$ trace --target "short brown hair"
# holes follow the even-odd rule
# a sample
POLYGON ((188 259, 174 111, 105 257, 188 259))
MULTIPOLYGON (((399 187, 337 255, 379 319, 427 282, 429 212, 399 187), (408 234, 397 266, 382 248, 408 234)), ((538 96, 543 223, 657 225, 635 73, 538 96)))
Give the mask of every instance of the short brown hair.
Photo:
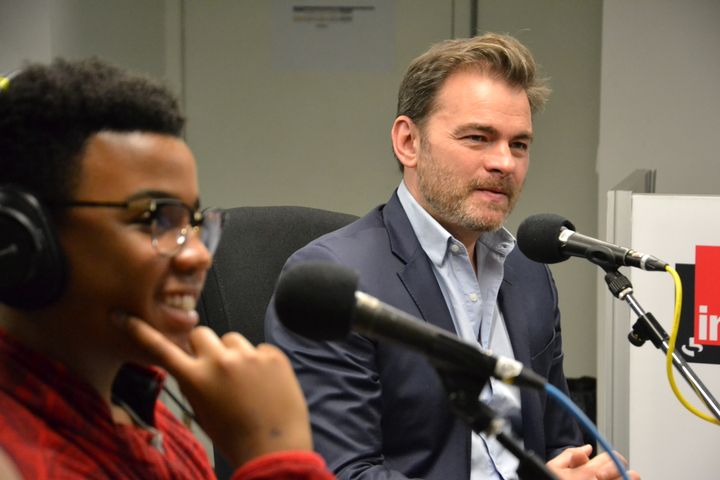
POLYGON ((551 92, 546 79, 537 76, 537 66, 531 52, 525 46, 512 36, 492 33, 470 38, 446 40, 433 45, 430 49, 412 61, 401 83, 398 95, 397 116, 404 115, 410 117, 420 128, 434 109, 437 94, 445 80, 453 73, 462 69, 477 69, 504 80, 510 85, 522 88, 526 93, 533 113, 542 109, 551 92))
POLYGON ((401 83, 398 96, 397 115, 406 115, 420 125, 432 111, 434 100, 445 79, 457 70, 469 68, 478 68, 506 81, 511 85, 519 87, 526 91, 532 112, 540 110, 548 99, 550 92, 546 79, 537 77, 537 66, 529 50, 516 39, 508 35, 489 33, 480 36, 463 39, 448 40, 435 44, 427 51, 412 61, 401 83))

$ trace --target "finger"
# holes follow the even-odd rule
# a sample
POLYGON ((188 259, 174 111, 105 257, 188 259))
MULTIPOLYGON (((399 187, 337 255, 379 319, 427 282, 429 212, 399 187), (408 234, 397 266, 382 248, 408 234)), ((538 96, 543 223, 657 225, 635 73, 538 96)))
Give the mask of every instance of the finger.
POLYGON ((614 453, 622 463, 624 465, 627 467, 628 463, 627 459, 619 452, 617 451, 613 451, 614 453))
POLYGON ((563 451, 561 455, 564 455, 564 468, 574 468, 586 464, 589 460, 589 456, 592 451, 592 446, 587 444, 582 446, 568 448, 563 451))
MULTIPOLYGON (((622 475, 614 462, 608 453, 604 453, 598 456, 592 461, 597 462, 597 478, 601 480, 609 480, 622 478, 622 475)), ((627 460, 622 455, 617 452, 614 452, 623 466, 622 470, 624 471, 627 466, 627 460)))
POLYGON ((612 464, 603 467, 596 472, 596 478, 599 480, 617 480, 622 479, 622 474, 619 472, 614 464, 612 464))
POLYGON ((231 332, 224 334, 221 338, 222 343, 229 348, 236 348, 244 350, 250 349, 254 349, 252 343, 239 333, 235 332, 231 332))
POLYGON ((590 461, 590 455, 592 451, 592 445, 582 445, 584 446, 569 449, 571 455, 568 464, 568 468, 575 468, 585 464, 590 461))
MULTIPOLYGON (((607 464, 613 468, 614 468, 615 464, 613 460, 607 452, 603 452, 591 460, 592 463, 599 465, 603 464, 607 464)), ((627 466, 628 462, 623 456, 623 455, 616 451, 614 453, 617 457, 620 462, 625 466, 627 466)))
POLYGON ((113 312, 113 321, 136 341, 151 358, 151 361, 163 367, 174 376, 181 376, 183 372, 190 370, 192 366, 193 359, 179 347, 149 324, 139 318, 130 316, 123 312, 113 312))
POLYGON ((280 354, 284 357, 286 356, 285 355, 283 351, 275 345, 267 343, 259 343, 256 348, 261 351, 264 351, 270 353, 276 354, 280 354))
MULTIPOLYGON (((617 468, 614 462, 612 462, 604 466, 598 471, 597 478, 601 480, 613 480, 622 478, 622 474, 617 468)), ((621 470, 625 471, 625 467, 621 470)))
POLYGON ((189 336, 190 345, 197 356, 203 356, 209 353, 216 352, 225 348, 220 339, 214 331, 208 327, 204 326, 197 326, 192 331, 189 336))
POLYGON ((576 448, 580 449, 583 452, 588 456, 591 454, 593 449, 592 445, 588 444, 585 444, 576 448))
POLYGON ((564 450, 558 455, 549 461, 547 464, 550 468, 557 469, 565 469, 570 468, 582 463, 582 457, 586 457, 582 450, 582 447, 572 447, 564 450))
POLYGON ((562 469, 567 468, 567 465, 571 456, 569 452, 564 451, 559 454, 547 462, 546 465, 553 470, 556 469, 562 469))
POLYGON ((266 356, 266 358, 271 358, 275 360, 284 364, 288 368, 292 371, 293 369, 291 362, 287 355, 278 347, 274 345, 265 343, 260 343, 256 348, 258 352, 266 356))

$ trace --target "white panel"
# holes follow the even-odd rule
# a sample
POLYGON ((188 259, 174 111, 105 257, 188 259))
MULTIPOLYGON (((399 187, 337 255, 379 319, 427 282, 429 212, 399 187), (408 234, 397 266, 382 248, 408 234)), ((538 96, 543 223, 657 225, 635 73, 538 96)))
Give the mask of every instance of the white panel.
MULTIPOLYGON (((717 450, 720 427, 701 420, 690 413, 680 404, 671 391, 665 373, 664 354, 648 342, 640 348, 629 347, 629 457, 632 465, 645 478, 682 478, 705 479, 717 478, 720 465, 717 450)), ((720 245, 720 224, 714 220, 720 210, 720 197, 653 195, 634 194, 632 209, 632 246, 637 250, 652 254, 674 265, 678 263, 694 264, 695 245, 720 245)), ((630 276, 635 288, 635 297, 645 310, 654 314, 667 332, 671 331, 674 300, 674 283, 668 274, 633 270, 630 276)), ((720 365, 690 364, 692 368, 716 397, 720 394, 720 365)), ((707 412, 702 403, 691 391, 680 375, 676 374, 676 381, 686 398, 694 405, 707 412)))
MULTIPOLYGON (((598 420, 597 425, 600 431, 616 450, 625 453, 629 451, 628 438, 628 363, 629 347, 627 336, 631 322, 631 314, 626 305, 617 301, 608 290, 604 281, 604 271, 598 267, 599 312, 597 329, 598 335, 598 388, 597 392, 598 408, 598 420)), ((632 191, 610 191, 608 196, 607 241, 620 245, 632 245, 631 231, 632 225, 632 191)))

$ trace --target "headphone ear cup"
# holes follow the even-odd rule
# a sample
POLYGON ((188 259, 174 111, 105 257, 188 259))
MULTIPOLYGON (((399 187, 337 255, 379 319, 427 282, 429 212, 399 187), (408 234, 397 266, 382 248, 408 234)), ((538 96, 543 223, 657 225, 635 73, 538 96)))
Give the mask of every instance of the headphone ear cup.
POLYGON ((0 188, 0 273, 0 302, 17 308, 28 309, 36 309, 47 305, 58 298, 65 288, 67 272, 66 263, 55 232, 48 220, 47 212, 33 194, 8 186, 0 188))

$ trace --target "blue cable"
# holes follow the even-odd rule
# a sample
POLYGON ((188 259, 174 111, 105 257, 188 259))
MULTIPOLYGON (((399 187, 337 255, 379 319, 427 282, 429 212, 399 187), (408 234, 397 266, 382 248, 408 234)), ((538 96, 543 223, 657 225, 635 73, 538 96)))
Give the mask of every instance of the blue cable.
POLYGON ((572 402, 565 394, 556 387, 549 383, 545 383, 545 389, 548 394, 562 405, 577 419, 584 429, 590 433, 598 442, 609 455, 624 480, 629 480, 625 467, 619 459, 611 445, 604 438, 599 432, 592 422, 579 407, 572 402))

